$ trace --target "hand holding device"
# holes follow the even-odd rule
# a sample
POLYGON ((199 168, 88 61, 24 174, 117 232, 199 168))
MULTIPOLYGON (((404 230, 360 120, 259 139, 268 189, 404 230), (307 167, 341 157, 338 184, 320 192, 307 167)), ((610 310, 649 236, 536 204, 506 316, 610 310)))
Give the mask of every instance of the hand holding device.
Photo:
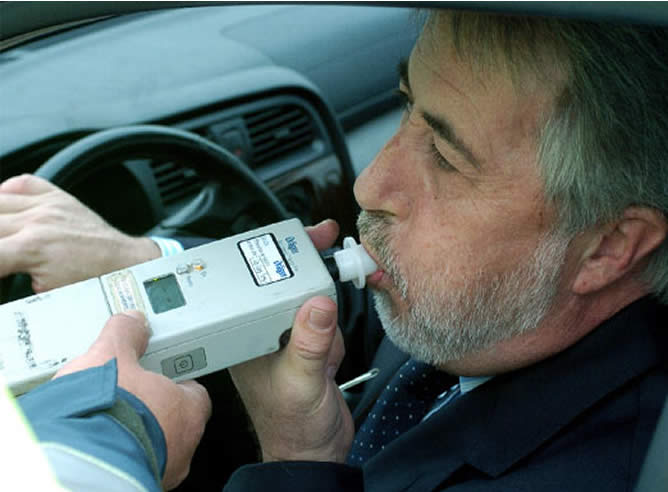
MULTIPOLYGON (((278 350, 281 334, 292 327, 296 312, 305 301, 314 296, 323 295, 336 299, 334 282, 307 232, 297 219, 291 219, 207 244, 173 256, 158 259, 0 306, 0 370, 15 394, 20 394, 46 380, 63 364, 87 350, 110 315, 138 309, 148 318, 153 331, 145 353, 140 362, 143 367, 176 380, 191 379, 278 350)), ((363 285, 365 276, 377 268, 361 246, 346 238, 344 250, 335 253, 328 263, 336 264, 341 281, 353 280, 358 287, 363 285)), ((332 227, 326 224, 311 232, 315 239, 332 227)))
MULTIPOLYGON (((230 372, 255 428, 261 448, 263 461, 293 460, 343 461, 352 442, 354 430, 351 414, 333 378, 345 353, 342 336, 337 326, 337 311, 335 303, 327 297, 317 297, 307 301, 297 313, 288 344, 279 352, 231 367, 230 372)), ((325 223, 307 231, 316 247, 321 250, 328 248, 333 244, 339 231, 325 223)))
POLYGON ((177 486, 187 475, 194 452, 203 434, 206 423, 211 414, 211 403, 205 388, 193 381, 175 383, 164 376, 144 370, 138 362, 148 344, 149 330, 145 325, 145 319, 142 313, 135 311, 113 316, 106 324, 98 337, 87 352, 71 361, 60 369, 53 378, 58 378, 74 372, 104 364, 113 358, 117 358, 118 376, 118 385, 139 398, 152 411, 164 433, 167 447, 167 462, 163 479, 163 486, 168 490, 177 486))

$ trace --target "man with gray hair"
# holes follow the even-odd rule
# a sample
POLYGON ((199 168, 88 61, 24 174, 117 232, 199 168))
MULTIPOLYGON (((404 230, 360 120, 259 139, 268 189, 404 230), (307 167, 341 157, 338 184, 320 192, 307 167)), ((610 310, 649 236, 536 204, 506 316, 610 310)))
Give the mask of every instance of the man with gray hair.
MULTIPOLYGON (((355 183, 355 196, 363 210, 358 221, 361 241, 380 267, 368 278, 386 337, 376 357, 382 374, 368 384, 352 414, 334 379, 344 353, 335 304, 328 298, 312 298, 299 310, 287 345, 280 352, 233 367, 230 371, 254 425, 264 463, 242 467, 230 478, 225 491, 267 490, 564 491, 629 491, 635 482, 668 390, 668 162, 667 33, 665 29, 456 12, 430 13, 409 59, 400 65, 399 91, 407 104, 399 129, 355 183)), ((315 244, 322 249, 332 245, 339 230, 330 220, 309 231, 315 244)))
MULTIPOLYGON (((353 421, 331 377, 341 357, 333 304, 325 299, 314 299, 298 316, 287 351, 234 368, 232 374, 255 426, 265 463, 238 469, 225 490, 366 490, 569 490, 628 490, 633 486, 668 389, 667 329, 668 273, 668 163, 667 35, 664 29, 464 13, 431 14, 408 60, 400 65, 400 91, 407 104, 400 128, 356 182, 355 195, 363 210, 358 223, 361 240, 381 268, 369 278, 386 337, 411 358, 376 384, 370 384, 354 412, 358 428, 353 439, 353 421), (459 377, 459 385, 449 389, 430 369, 459 377)), ((387 359, 392 350, 386 342, 378 352, 387 359)))

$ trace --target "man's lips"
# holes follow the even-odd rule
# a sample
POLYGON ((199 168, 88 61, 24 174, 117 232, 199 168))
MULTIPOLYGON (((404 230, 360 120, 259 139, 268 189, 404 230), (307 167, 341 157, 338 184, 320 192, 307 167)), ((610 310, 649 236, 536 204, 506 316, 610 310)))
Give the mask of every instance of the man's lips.
POLYGON ((366 251, 376 264, 379 267, 376 271, 367 276, 366 282, 371 286, 377 286, 385 275, 385 272, 382 265, 379 261, 377 257, 374 253, 364 242, 360 237, 361 243, 366 251))
POLYGON ((379 285, 381 281, 385 274, 384 270, 380 269, 374 272, 367 277, 367 284, 372 287, 377 286, 379 285))

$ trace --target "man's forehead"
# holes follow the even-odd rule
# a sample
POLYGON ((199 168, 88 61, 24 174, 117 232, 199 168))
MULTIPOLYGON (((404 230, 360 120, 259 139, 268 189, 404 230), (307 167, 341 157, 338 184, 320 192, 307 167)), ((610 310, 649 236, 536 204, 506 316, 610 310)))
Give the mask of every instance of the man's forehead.
POLYGON ((494 89, 500 85, 505 85, 509 79, 504 72, 487 68, 483 70, 475 61, 457 51, 455 47, 448 23, 444 20, 426 23, 411 53, 407 62, 401 69, 400 75, 407 81, 411 78, 428 77, 434 82, 438 81, 451 86, 452 91, 467 88, 467 92, 487 88, 494 89))
POLYGON ((454 34, 452 23, 452 18, 449 12, 432 13, 427 19, 412 51, 412 55, 429 60, 433 64, 438 64, 439 61, 448 60, 456 60, 459 62, 466 62, 473 72, 479 66, 475 61, 476 57, 468 56, 468 51, 459 49, 460 40, 454 34))
POLYGON ((540 85, 525 86, 523 91, 518 91, 508 72, 487 70, 476 71, 474 65, 458 56, 446 27, 441 32, 431 25, 423 31, 407 63, 399 65, 399 75, 411 84, 411 89, 422 110, 449 122, 451 127, 461 141, 465 142, 478 163, 478 168, 484 167, 490 171, 497 166, 505 166, 504 157, 523 148, 526 156, 527 145, 534 149, 537 156, 538 140, 542 125, 551 112, 553 96, 540 85))
POLYGON ((563 86, 568 77, 567 58, 562 45, 552 39, 549 29, 539 20, 536 28, 528 28, 529 24, 516 23, 505 17, 482 13, 459 11, 433 11, 427 18, 413 51, 437 64, 443 60, 455 60, 460 64, 460 68, 466 67, 476 81, 482 84, 489 84, 491 80, 505 79, 511 82, 513 87, 520 96, 540 90, 556 95, 563 86))
MULTIPOLYGON (((522 64, 516 71, 509 68, 510 60, 505 60, 499 49, 489 48, 495 53, 490 53, 485 57, 472 57, 476 50, 457 49, 456 44, 466 43, 466 37, 475 34, 461 27, 456 35, 451 17, 445 13, 428 20, 411 54, 406 70, 416 61, 429 67, 429 71, 438 78, 455 86, 470 96, 486 94, 492 103, 505 100, 508 120, 521 118, 522 133, 535 135, 539 128, 533 128, 544 122, 552 111, 553 105, 562 86, 563 77, 559 76, 554 66, 539 75, 529 64, 522 64)), ((453 94, 444 93, 442 97, 449 97, 453 94)), ((488 45, 479 41, 481 48, 488 45)), ((500 121, 504 115, 497 115, 500 121)))

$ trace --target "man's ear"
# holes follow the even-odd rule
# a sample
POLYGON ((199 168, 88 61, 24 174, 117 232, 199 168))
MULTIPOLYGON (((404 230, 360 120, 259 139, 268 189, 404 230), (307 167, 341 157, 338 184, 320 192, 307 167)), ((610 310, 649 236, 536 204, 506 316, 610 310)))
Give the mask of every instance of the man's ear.
POLYGON ((585 248, 572 287, 574 293, 582 295, 588 294, 602 289, 628 274, 632 274, 634 269, 654 250, 664 241, 668 232, 668 223, 665 216, 658 210, 645 207, 628 207, 620 219, 603 227, 600 233, 592 237, 589 246, 585 248))

